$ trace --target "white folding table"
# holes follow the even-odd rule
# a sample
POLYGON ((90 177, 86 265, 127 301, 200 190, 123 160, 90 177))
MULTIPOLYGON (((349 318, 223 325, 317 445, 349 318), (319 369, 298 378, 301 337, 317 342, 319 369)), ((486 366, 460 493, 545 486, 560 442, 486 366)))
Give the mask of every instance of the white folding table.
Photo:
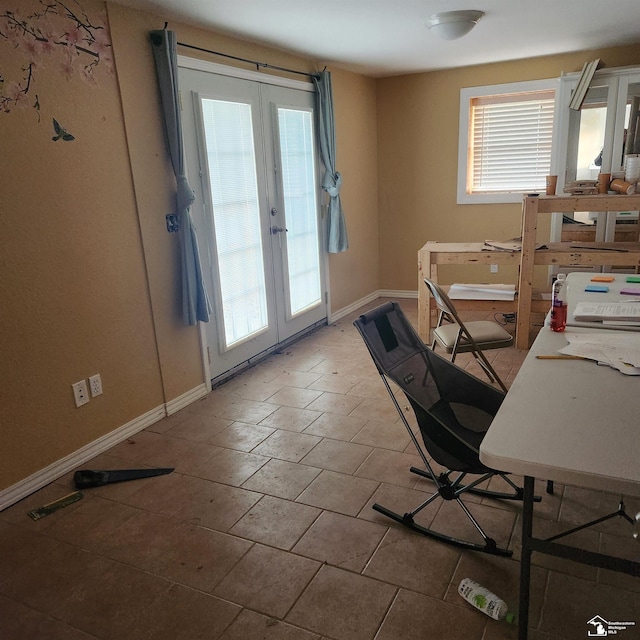
MULTIPOLYGON (((640 577, 640 563, 577 549, 566 545, 537 539, 532 536, 534 479, 538 478, 630 496, 640 496, 640 423, 637 399, 640 395, 640 376, 627 376, 614 369, 589 360, 536 359, 536 355, 551 355, 567 344, 566 334, 552 332, 546 325, 541 330, 511 386, 480 447, 480 459, 489 467, 525 476, 524 491, 519 623, 519 640, 526 640, 527 634, 531 553, 536 551, 630 574, 640 577)), ((569 286, 573 285, 573 304, 582 297, 579 288, 591 274, 568 274, 569 286)), ((568 326, 567 332, 608 332, 603 329, 568 326)))

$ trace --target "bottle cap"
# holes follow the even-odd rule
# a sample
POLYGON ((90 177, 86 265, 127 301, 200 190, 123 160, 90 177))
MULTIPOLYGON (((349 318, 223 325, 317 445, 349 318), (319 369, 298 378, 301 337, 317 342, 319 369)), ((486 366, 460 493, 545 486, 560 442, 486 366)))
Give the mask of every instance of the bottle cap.
POLYGON ((511 623, 510 624, 515 622, 516 617, 514 613, 509 612, 509 613, 506 614, 505 619, 507 623, 511 623))

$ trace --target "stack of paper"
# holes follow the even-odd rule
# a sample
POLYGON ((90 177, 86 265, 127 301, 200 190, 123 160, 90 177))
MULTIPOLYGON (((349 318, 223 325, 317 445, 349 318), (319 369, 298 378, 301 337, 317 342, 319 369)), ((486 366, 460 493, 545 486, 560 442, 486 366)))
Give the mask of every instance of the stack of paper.
POLYGON ((577 302, 573 315, 576 321, 583 322, 618 322, 629 323, 640 322, 640 305, 636 302, 577 302))
POLYGON ((503 284, 463 284, 455 283, 450 286, 449 295, 451 299, 493 300, 514 300, 515 296, 515 285, 503 284))

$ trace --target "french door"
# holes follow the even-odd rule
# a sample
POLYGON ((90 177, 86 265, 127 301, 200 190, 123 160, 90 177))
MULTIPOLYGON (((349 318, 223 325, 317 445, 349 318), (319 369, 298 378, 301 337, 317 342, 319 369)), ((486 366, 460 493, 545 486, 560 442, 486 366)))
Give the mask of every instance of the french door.
POLYGON ((327 314, 324 261, 315 145, 313 92, 215 74, 205 71, 181 67, 179 73, 187 168, 190 183, 197 195, 192 211, 198 230, 205 279, 213 305, 213 316, 206 329, 211 376, 215 379, 266 353, 300 333, 326 320, 327 314))

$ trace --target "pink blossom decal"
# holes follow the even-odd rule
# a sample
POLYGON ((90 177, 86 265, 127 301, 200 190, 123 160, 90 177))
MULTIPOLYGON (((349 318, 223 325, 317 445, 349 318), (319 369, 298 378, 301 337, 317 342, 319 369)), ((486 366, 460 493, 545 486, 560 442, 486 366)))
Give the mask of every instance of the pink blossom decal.
POLYGON ((39 0, 35 3, 35 10, 30 12, 24 9, 24 0, 13 0, 21 6, 19 10, 5 9, 0 14, 0 112, 8 113, 15 109, 32 106, 37 112, 39 120, 42 95, 33 99, 28 96, 36 84, 37 76, 46 66, 53 73, 59 74, 67 80, 78 76, 93 86, 96 82, 96 70, 103 67, 108 74, 113 75, 112 48, 106 13, 102 12, 96 17, 90 18, 77 0, 39 0), (2 68, 2 51, 5 47, 14 50, 21 58, 18 77, 6 78, 2 68))

